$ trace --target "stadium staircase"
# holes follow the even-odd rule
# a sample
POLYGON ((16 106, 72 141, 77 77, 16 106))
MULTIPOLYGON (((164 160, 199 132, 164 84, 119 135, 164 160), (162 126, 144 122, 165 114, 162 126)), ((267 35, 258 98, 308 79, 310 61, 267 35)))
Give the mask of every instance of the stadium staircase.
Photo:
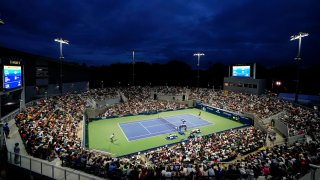
MULTIPOLYGON (((274 134, 276 138, 274 142, 269 139, 271 138, 267 137, 266 141, 266 145, 267 147, 271 147, 275 145, 285 144, 283 143, 285 143, 285 139, 278 131, 274 129, 273 132, 276 134, 274 134)), ((269 137, 269 134, 268 135, 269 137)))
POLYGON ((14 149, 15 143, 19 143, 20 150, 20 154, 23 155, 28 155, 24 147, 24 144, 18 131, 18 127, 15 125, 15 121, 14 120, 10 120, 8 123, 10 128, 10 131, 9 138, 6 139, 6 146, 8 151, 13 152, 14 152, 14 149))
POLYGON ((17 173, 28 171, 34 172, 29 174, 37 175, 41 179, 52 179, 50 178, 56 179, 75 180, 79 179, 88 180, 102 180, 102 178, 89 174, 70 168, 66 167, 62 167, 62 161, 57 157, 50 161, 32 157, 32 156, 28 155, 21 137, 18 131, 18 128, 15 123, 15 119, 10 119, 8 123, 10 130, 9 138, 6 138, 5 142, 8 153, 8 163, 15 166, 17 173), (14 153, 13 155, 15 143, 19 143, 20 151, 20 164, 14 164, 14 153))
POLYGON ((119 92, 121 100, 123 101, 121 102, 127 102, 128 100, 128 98, 123 94, 125 93, 119 92))

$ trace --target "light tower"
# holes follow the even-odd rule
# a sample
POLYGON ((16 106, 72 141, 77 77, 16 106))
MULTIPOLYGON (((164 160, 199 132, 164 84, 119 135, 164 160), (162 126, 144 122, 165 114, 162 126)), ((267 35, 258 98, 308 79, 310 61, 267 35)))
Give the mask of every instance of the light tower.
POLYGON ((297 76, 296 83, 295 98, 295 102, 298 102, 298 98, 299 84, 299 64, 301 59, 300 54, 301 50, 301 46, 302 38, 305 37, 306 37, 310 34, 301 32, 296 35, 291 36, 290 41, 299 40, 299 44, 297 57, 293 59, 295 59, 297 63, 297 76))
POLYGON ((200 71, 200 57, 206 55, 203 53, 197 52, 199 53, 194 53, 193 56, 197 56, 198 58, 197 57, 198 62, 197 65, 198 69, 197 78, 197 87, 199 87, 200 79, 200 73, 199 75, 200 71))
MULTIPOLYGON (((4 137, 1 137, 0 135, 0 144, 1 148, 4 143, 4 137)), ((4 25, 5 24, 3 20, 1 18, 0 20, 0 25, 4 25)), ((2 127, 0 123, 0 128, 1 128, 0 131, 1 136, 3 134, 2 129, 2 127)), ((0 107, 0 122, 1 122, 1 110, 2 106, 1 106, 0 107)), ((2 95, 0 92, 0 105, 1 105, 1 94, 2 95)))
POLYGON ((55 38, 54 41, 59 43, 60 45, 60 55, 59 60, 60 58, 60 71, 59 75, 60 74, 59 89, 59 90, 61 94, 63 93, 62 88, 63 84, 62 75, 62 61, 64 58, 62 52, 62 48, 63 44, 69 44, 69 41, 67 40, 65 40, 61 38, 55 38))
POLYGON ((132 54, 132 68, 133 66, 132 73, 132 86, 136 85, 135 84, 135 52, 133 49, 132 54))

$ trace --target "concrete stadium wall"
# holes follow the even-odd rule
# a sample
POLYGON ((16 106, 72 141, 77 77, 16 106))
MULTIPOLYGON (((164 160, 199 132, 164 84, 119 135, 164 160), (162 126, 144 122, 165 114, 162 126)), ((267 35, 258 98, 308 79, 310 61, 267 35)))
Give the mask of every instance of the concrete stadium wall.
POLYGON ((118 97, 110 99, 100 101, 96 101, 97 108, 98 107, 102 107, 108 105, 113 105, 119 103, 121 98, 120 97, 119 95, 118 97))
POLYGON ((87 108, 85 111, 86 114, 89 119, 91 118, 95 118, 100 114, 104 113, 106 111, 106 107, 102 108, 97 108, 93 109, 91 108, 87 108))
POLYGON ((289 145, 293 144, 297 142, 301 142, 306 140, 304 133, 303 135, 299 135, 293 136, 287 138, 287 142, 289 145))
POLYGON ((89 82, 85 81, 81 82, 77 82, 67 83, 63 83, 63 93, 71 92, 75 92, 75 91, 79 92, 88 91, 89 89, 89 82))
POLYGON ((174 102, 182 104, 189 106, 187 107, 194 107, 195 105, 195 101, 194 100, 180 101, 179 100, 174 102))
POLYGON ((264 119, 263 120, 264 123, 268 123, 271 124, 271 120, 274 119, 279 119, 279 117, 283 116, 285 113, 285 111, 282 111, 274 115, 264 119))
POLYGON ((165 95, 157 94, 157 99, 159 100, 172 101, 177 100, 182 101, 183 99, 183 95, 165 95))
MULTIPOLYGON (((307 95, 303 94, 299 94, 298 97, 299 104, 300 103, 320 103, 320 96, 307 95)), ((293 93, 279 93, 278 97, 285 100, 290 101, 294 101, 295 97, 295 94, 293 93)))
POLYGON ((28 102, 32 100, 36 97, 36 91, 35 86, 26 86, 25 89, 26 94, 25 92, 26 96, 24 97, 26 98, 25 101, 28 102))
POLYGON ((225 77, 224 80, 224 90, 226 90, 240 92, 254 94, 263 94, 265 91, 265 83, 266 83, 264 79, 258 79, 239 77, 225 77), (254 88, 244 87, 244 84, 251 84, 256 86, 256 88, 254 88), (241 86, 237 86, 231 85, 230 84, 243 84, 241 86), (226 86, 226 84, 228 84, 230 85, 226 86))
POLYGON ((289 131, 287 125, 284 123, 279 119, 274 119, 275 121, 275 127, 283 136, 288 137, 289 135, 289 131))
MULTIPOLYGON (((268 128, 270 124, 271 123, 266 122, 263 120, 259 118, 254 114, 250 113, 244 113, 244 115, 254 120, 254 126, 259 129, 265 132, 266 133, 270 133, 274 131, 268 128), (268 127, 265 126, 265 124, 268 124, 268 127)), ((278 119, 274 119, 275 121, 274 128, 278 130, 283 136, 288 137, 288 129, 286 125, 282 121, 278 119)), ((271 122, 271 120, 269 121, 271 122)))
POLYGON ((244 116, 249 118, 253 120, 253 126, 258 129, 259 129, 265 133, 269 133, 269 131, 267 127, 266 128, 262 120, 255 115, 256 114, 248 113, 243 113, 244 116))
MULTIPOLYGON (((64 83, 63 86, 63 93, 71 92, 75 92, 75 91, 79 92, 88 91, 89 89, 89 82, 85 81, 81 81, 83 82, 64 83)), ((36 86, 27 86, 25 87, 26 95, 26 102, 30 101, 37 98, 41 98, 45 96, 46 95, 38 95, 36 90, 36 86)), ((60 94, 59 89, 59 84, 48 84, 47 91, 47 96, 58 95, 60 94)))

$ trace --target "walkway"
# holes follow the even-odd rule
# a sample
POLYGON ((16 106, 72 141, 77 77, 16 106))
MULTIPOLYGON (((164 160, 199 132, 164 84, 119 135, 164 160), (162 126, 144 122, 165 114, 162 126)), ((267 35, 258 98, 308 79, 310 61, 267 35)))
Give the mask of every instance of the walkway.
POLYGON ((25 149, 23 142, 13 119, 8 122, 10 129, 9 138, 6 139, 6 144, 8 152, 8 163, 13 164, 32 171, 54 179, 83 180, 88 180, 103 179, 98 177, 73 169, 65 167, 61 167, 61 162, 59 158, 57 158, 51 162, 37 158, 32 157, 28 155, 25 149), (13 155, 15 143, 19 143, 20 151, 20 163, 16 164, 14 162, 14 153, 13 155))

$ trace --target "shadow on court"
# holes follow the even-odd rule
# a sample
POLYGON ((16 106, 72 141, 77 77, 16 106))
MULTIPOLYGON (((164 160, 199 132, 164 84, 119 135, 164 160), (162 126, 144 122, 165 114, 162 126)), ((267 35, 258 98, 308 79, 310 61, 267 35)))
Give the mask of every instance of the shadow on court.
POLYGON ((109 140, 111 139, 107 139, 107 142, 111 144, 113 144, 119 146, 121 144, 117 143, 115 142, 119 139, 115 139, 112 141, 109 140))

